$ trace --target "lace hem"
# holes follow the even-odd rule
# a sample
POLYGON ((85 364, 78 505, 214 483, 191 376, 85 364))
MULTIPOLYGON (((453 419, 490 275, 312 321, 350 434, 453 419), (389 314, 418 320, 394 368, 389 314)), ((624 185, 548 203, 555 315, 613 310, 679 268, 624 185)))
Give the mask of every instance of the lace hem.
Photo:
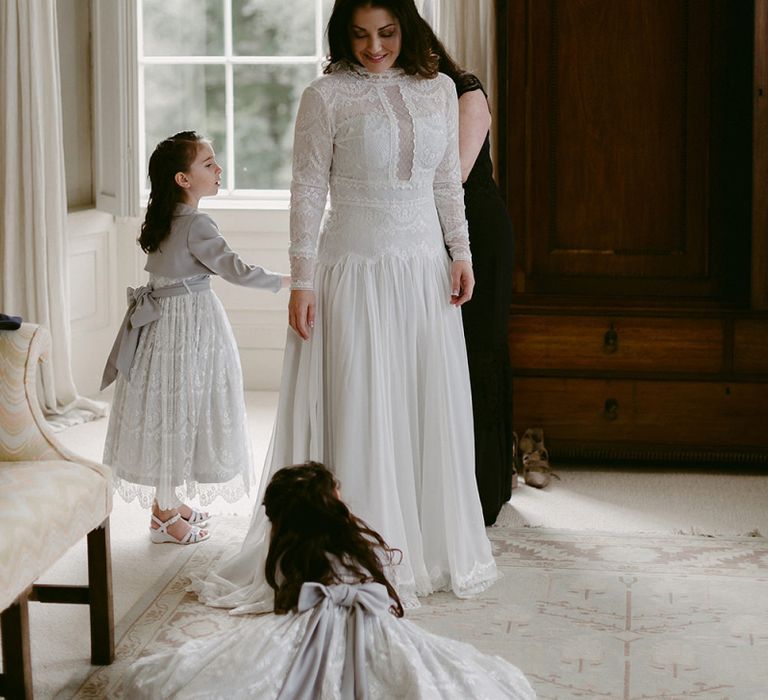
POLYGON ((483 564, 477 564, 469 575, 461 579, 456 583, 453 584, 453 590, 456 596, 462 598, 467 598, 474 597, 486 590, 503 577, 496 565, 495 561, 493 561, 483 564))
MULTIPOLYGON (((193 481, 188 481, 175 489, 175 494, 180 503, 189 503, 196 500, 201 506, 207 506, 220 496, 228 503, 232 503, 249 494, 249 487, 240 476, 226 483, 204 483, 193 481)), ((113 474, 113 492, 118 494, 127 504, 137 499, 142 508, 148 509, 152 506, 156 495, 156 488, 127 481, 113 474)), ((166 504, 160 504, 162 508, 166 504)))
POLYGON ((397 582, 396 588, 405 609, 416 609, 421 607, 420 598, 428 596, 438 592, 452 592, 459 598, 469 598, 477 596, 489 588, 504 576, 498 571, 495 560, 489 562, 476 564, 472 571, 466 576, 457 579, 448 572, 441 572, 430 576, 430 578, 416 581, 412 579, 407 582, 397 582))

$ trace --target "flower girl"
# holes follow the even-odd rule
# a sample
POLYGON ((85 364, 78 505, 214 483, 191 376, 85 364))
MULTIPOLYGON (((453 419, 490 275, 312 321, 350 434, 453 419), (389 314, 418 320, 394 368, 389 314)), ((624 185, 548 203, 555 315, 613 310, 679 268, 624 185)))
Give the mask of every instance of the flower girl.
POLYGON ((126 698, 250 698, 303 700, 348 698, 459 699, 475 698, 528 700, 536 696, 521 671, 501 658, 482 655, 475 647, 429 633, 403 618, 403 607, 385 572, 397 564, 399 552, 388 547, 380 535, 351 513, 339 496, 337 483, 330 471, 317 462, 277 470, 265 492, 264 505, 272 528, 265 575, 275 594, 275 613, 245 618, 234 629, 212 637, 189 641, 177 650, 142 658, 129 668, 124 684, 126 698))
POLYGON ((251 465, 240 362, 234 336, 221 303, 211 289, 210 276, 215 274, 234 284, 277 291, 289 283, 289 278, 243 262, 229 247, 211 218, 197 209, 200 198, 217 194, 222 173, 210 142, 190 130, 173 135, 157 145, 149 161, 150 193, 139 242, 147 256, 148 285, 127 291, 129 307, 104 372, 102 390, 117 378, 103 460, 112 466, 117 490, 127 501, 138 497, 144 506, 152 505, 151 540, 158 543, 192 544, 208 538, 208 531, 201 529, 210 516, 183 503, 196 496, 205 504, 220 494, 232 501, 250 489, 251 465))

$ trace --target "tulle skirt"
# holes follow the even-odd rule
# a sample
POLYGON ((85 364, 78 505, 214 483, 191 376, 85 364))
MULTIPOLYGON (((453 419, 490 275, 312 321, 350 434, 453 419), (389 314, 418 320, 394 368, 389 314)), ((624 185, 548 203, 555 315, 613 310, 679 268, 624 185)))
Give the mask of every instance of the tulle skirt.
MULTIPOLYGON (((402 562, 394 568, 392 577, 406 606, 418 606, 417 597, 449 589, 463 597, 475 595, 499 578, 486 534, 475 480, 471 397, 460 309, 450 305, 450 262, 442 246, 435 255, 383 256, 371 261, 351 256, 334 264, 319 264, 316 275, 317 305, 316 323, 309 341, 303 341, 292 331, 288 332, 279 402, 272 442, 261 484, 258 505, 271 475, 280 467, 312 459, 325 462, 335 473, 341 485, 341 494, 352 510, 402 553, 402 562)), ((272 593, 264 579, 263 569, 268 543, 268 523, 262 507, 258 506, 242 549, 219 568, 193 581, 192 589, 209 605, 234 608, 236 612, 260 612, 272 609, 272 593)))

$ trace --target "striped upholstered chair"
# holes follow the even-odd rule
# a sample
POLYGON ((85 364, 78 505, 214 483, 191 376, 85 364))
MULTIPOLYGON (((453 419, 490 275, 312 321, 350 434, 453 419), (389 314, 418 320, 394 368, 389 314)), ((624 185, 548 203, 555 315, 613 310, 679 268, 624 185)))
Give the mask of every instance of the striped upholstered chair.
POLYGON ((109 515, 112 507, 110 469, 74 455, 60 444, 47 426, 38 403, 36 388, 36 367, 49 350, 49 334, 43 327, 24 323, 18 331, 0 331, 0 612, 3 670, 0 676, 0 695, 9 698, 32 698, 32 671, 28 617, 28 602, 53 603, 81 603, 90 605, 91 659, 93 664, 110 664, 114 657, 114 639, 109 532, 109 515), (87 535, 88 550, 88 586, 62 586, 35 584, 36 580, 75 544, 87 535))

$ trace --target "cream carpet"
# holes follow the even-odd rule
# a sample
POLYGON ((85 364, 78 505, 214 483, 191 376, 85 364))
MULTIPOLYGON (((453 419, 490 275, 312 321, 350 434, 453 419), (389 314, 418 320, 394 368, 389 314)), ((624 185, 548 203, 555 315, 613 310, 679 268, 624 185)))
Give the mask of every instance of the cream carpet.
MULTIPOLYGON (((478 602, 461 602, 450 596, 434 596, 414 617, 439 633, 470 640, 480 648, 508 657, 527 672, 542 698, 768 698, 763 691, 768 685, 761 663, 751 663, 753 652, 768 658, 768 569, 765 539, 742 536, 768 532, 768 478, 763 475, 625 470, 560 469, 561 479, 542 492, 521 485, 503 511, 497 526, 489 531, 508 575, 478 602), (737 673, 723 671, 724 658, 737 673)), ((191 548, 152 545, 146 536, 149 515, 134 503, 126 504, 116 498, 112 518, 113 573, 119 658, 115 666, 94 671, 88 664, 87 610, 78 606, 31 606, 33 673, 37 698, 88 697, 119 697, 120 664, 152 649, 205 633, 234 619, 222 614, 214 625, 208 612, 183 593, 184 571, 219 557, 227 540, 238 542, 253 504, 245 498, 235 504, 215 503, 211 509, 220 515, 212 541, 191 548)), ((257 464, 263 463, 274 414, 276 394, 248 393, 247 402, 257 464)), ((68 429, 59 435, 67 445, 88 457, 99 459, 107 423, 103 420, 68 429)), ((46 575, 45 580, 75 583, 85 580, 85 547, 75 547, 46 575)))
MULTIPOLYGON (((768 541, 761 538, 717 538, 581 533, 559 530, 494 528, 490 534, 504 579, 477 599, 461 602, 448 593, 432 596, 408 616, 431 631, 467 641, 485 652, 506 658, 523 669, 541 698, 671 699, 676 698, 758 698, 768 685, 768 591, 768 541)), ((242 537, 245 518, 222 518, 216 527, 217 540, 194 549, 176 574, 161 582, 125 618, 115 664, 94 671, 80 686, 80 676, 74 677, 61 695, 82 700, 94 698, 123 698, 121 681, 125 667, 142 655, 177 647, 186 641, 249 624, 249 620, 202 606, 185 589, 189 571, 209 569, 227 547, 223 541, 236 542, 242 537)))

